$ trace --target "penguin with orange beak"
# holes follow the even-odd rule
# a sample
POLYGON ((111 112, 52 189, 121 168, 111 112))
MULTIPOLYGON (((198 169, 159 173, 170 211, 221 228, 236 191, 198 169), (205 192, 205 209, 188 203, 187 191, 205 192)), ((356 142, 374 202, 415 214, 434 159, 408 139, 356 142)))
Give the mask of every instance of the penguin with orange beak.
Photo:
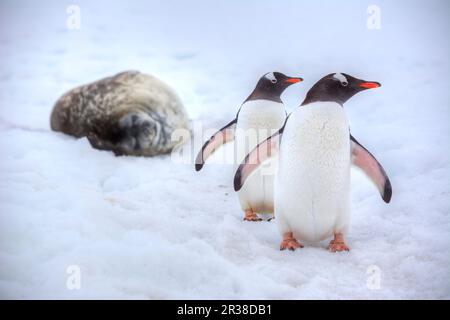
POLYGON ((333 252, 350 250, 344 239, 350 225, 350 168, 352 164, 360 168, 374 183, 378 189, 382 198, 386 203, 390 202, 392 194, 392 186, 384 169, 371 153, 365 148, 350 134, 349 125, 343 106, 346 101, 359 92, 382 86, 377 82, 361 80, 343 73, 333 73, 322 78, 309 90, 301 106, 290 114, 284 126, 275 134, 257 146, 245 159, 236 172, 234 183, 235 190, 241 190, 258 166, 269 158, 278 155, 279 165, 275 185, 275 216, 282 238, 280 249, 294 250, 304 246, 299 240, 310 242, 317 242, 333 236, 328 249, 333 252))
MULTIPOLYGON (((304 79, 296 77, 289 77, 279 72, 268 72, 260 78, 255 88, 241 106, 235 118, 211 137, 203 146, 196 159, 195 168, 197 172, 201 170, 207 158, 225 143, 235 140, 236 145, 235 170, 246 155, 260 143, 265 140, 284 125, 286 118, 286 112, 281 97, 286 88, 304 79)), ((269 174, 260 170, 247 180, 238 193, 239 202, 244 213, 244 221, 258 221, 262 220, 257 214, 273 214, 273 191, 275 170, 269 174)))

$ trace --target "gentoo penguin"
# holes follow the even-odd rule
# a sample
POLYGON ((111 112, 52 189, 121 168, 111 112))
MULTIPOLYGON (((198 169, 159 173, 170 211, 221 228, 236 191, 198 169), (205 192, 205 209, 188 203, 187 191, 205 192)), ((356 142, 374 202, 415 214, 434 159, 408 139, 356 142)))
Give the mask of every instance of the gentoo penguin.
POLYGON ((344 235, 348 229, 350 216, 350 167, 351 163, 362 169, 377 186, 384 201, 389 203, 392 193, 391 184, 383 168, 369 151, 350 135, 348 122, 342 105, 356 93, 368 89, 380 87, 380 83, 361 80, 343 73, 334 73, 326 76, 317 82, 309 91, 301 106, 291 113, 282 128, 252 151, 240 166, 235 176, 235 190, 239 190, 247 178, 259 164, 279 151, 279 164, 278 173, 275 183, 275 214, 279 229, 283 237, 280 248, 294 250, 303 246, 297 239, 312 242, 320 241, 334 235, 328 247, 332 252, 349 250, 344 241, 344 235))
POLYGON ((56 103, 51 115, 51 130, 62 132, 79 138, 86 136, 93 147, 98 149, 111 150, 117 155, 153 156, 170 152, 180 141, 172 141, 171 136, 172 132, 177 129, 188 129, 188 118, 185 110, 180 100, 171 88, 155 77, 135 71, 126 71, 111 77, 105 78, 76 88, 63 95, 56 103))
MULTIPOLYGON (((196 159, 195 167, 196 171, 201 170, 207 158, 224 143, 236 140, 235 169, 252 149, 282 127, 286 118, 286 112, 280 96, 287 87, 304 79, 296 77, 289 77, 279 72, 270 72, 260 78, 255 88, 241 106, 235 118, 210 138, 203 146, 196 159)), ((273 213, 273 183, 274 175, 258 171, 249 179, 238 193, 240 205, 245 214, 244 221, 261 221, 256 213, 273 213)))

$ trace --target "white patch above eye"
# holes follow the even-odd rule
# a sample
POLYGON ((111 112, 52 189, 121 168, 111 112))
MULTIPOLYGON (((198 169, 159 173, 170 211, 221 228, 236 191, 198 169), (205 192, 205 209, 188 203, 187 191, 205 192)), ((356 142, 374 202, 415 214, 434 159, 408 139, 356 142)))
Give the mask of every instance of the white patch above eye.
POLYGON ((342 83, 348 83, 348 80, 347 79, 343 74, 339 73, 335 73, 333 76, 334 78, 338 80, 342 83))
POLYGON ((275 82, 277 81, 276 77, 275 77, 273 72, 269 72, 271 73, 267 73, 265 76, 265 78, 271 81, 271 82, 275 82))

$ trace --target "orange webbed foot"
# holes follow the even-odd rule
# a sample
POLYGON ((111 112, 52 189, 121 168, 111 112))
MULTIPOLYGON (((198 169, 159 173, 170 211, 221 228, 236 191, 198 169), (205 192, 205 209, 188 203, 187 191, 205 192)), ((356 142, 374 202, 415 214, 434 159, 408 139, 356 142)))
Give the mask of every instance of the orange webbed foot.
POLYGON ((345 244, 343 237, 344 236, 340 233, 334 235, 334 239, 332 240, 331 241, 328 247, 328 250, 332 252, 336 252, 349 251, 349 247, 345 244))
POLYGON ((291 232, 290 232, 283 234, 283 239, 280 245, 280 250, 284 250, 289 249, 289 250, 293 251, 299 248, 303 248, 303 245, 296 240, 291 232))
POLYGON ((246 210, 245 213, 245 215, 243 219, 244 221, 248 221, 255 222, 261 221, 263 220, 256 215, 252 210, 246 210))

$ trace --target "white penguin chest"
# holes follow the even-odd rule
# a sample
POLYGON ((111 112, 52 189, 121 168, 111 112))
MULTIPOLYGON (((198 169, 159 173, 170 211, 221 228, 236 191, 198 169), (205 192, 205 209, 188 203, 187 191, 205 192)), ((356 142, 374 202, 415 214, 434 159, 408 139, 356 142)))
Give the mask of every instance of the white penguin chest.
POLYGON ((269 129, 278 130, 284 123, 286 116, 284 105, 282 103, 265 100, 252 100, 254 101, 249 101, 243 104, 240 110, 238 118, 237 129, 269 129))
POLYGON ((322 168, 342 168, 349 165, 350 153, 349 128, 348 121, 342 107, 338 103, 324 102, 320 102, 301 107, 292 113, 285 128, 283 135, 281 149, 281 154, 289 154, 289 157, 283 157, 289 167, 297 167, 322 170, 322 168))
POLYGON ((260 143, 279 130, 283 125, 286 118, 286 114, 284 106, 282 103, 265 100, 255 100, 253 101, 249 101, 243 104, 240 110, 237 123, 235 139, 239 149, 245 153, 244 157, 260 143))
POLYGON ((335 231, 338 225, 346 226, 348 222, 348 208, 350 173, 350 150, 349 127, 343 108, 338 103, 321 102, 300 107, 291 114, 285 128, 281 143, 279 169, 276 187, 276 201, 280 201, 283 210, 282 214, 288 221, 299 238, 311 241, 317 241, 329 236, 335 231))

